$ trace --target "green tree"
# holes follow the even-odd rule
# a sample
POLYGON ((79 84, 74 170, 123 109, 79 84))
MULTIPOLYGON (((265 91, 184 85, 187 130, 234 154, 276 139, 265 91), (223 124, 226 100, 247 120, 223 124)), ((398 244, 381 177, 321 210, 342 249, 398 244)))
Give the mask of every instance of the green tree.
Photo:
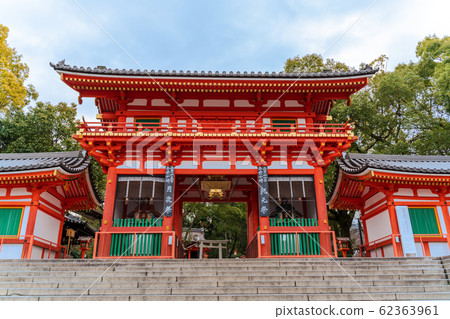
MULTIPOLYGON (((449 58, 450 52, 450 42, 449 37, 439 38, 433 35, 418 43, 416 53, 418 61, 407 64, 400 64, 391 72, 384 71, 388 57, 383 55, 371 62, 371 66, 380 70, 372 79, 367 87, 352 96, 352 102, 349 108, 344 101, 336 101, 335 106, 330 113, 335 123, 342 123, 350 119, 354 124, 354 130, 359 139, 348 151, 360 153, 448 155, 450 151, 450 124, 449 119, 450 103, 450 92, 449 88, 450 70, 449 58)), ((345 71, 351 68, 342 63, 329 59, 325 61, 320 55, 312 54, 286 60, 285 72, 318 72, 324 69, 345 71)), ((338 235, 348 237, 353 214, 345 211, 329 210, 330 223, 338 235)), ((337 170, 335 163, 329 166, 325 175, 325 185, 329 194, 332 187, 337 170)))
MULTIPOLYGON (((46 152, 80 150, 80 146, 71 137, 76 131, 76 127, 79 122, 76 118, 76 105, 61 102, 55 105, 48 103, 38 102, 30 107, 30 102, 37 99, 38 95, 33 86, 25 84, 29 74, 29 67, 22 60, 22 56, 13 48, 9 47, 7 40, 9 29, 0 24, 0 153, 8 153, 46 152)), ((102 196, 106 186, 106 178, 97 162, 93 159, 92 169, 94 182, 102 196)))
POLYGON ((423 78, 428 78, 434 85, 436 98, 437 102, 445 106, 448 113, 450 113, 450 37, 446 36, 441 39, 434 35, 433 36, 429 36, 419 43, 416 49, 416 55, 419 59, 418 66, 419 71, 423 78))
POLYGON ((77 142, 71 138, 76 131, 77 122, 76 117, 76 104, 68 105, 62 102, 55 105, 48 103, 37 102, 35 106, 31 106, 28 110, 17 109, 4 115, 0 122, 0 152, 5 153, 15 153, 68 151, 80 149, 77 142))
POLYGON ((347 71, 351 69, 345 64, 341 62, 336 61, 333 59, 328 59, 324 60, 322 56, 317 54, 308 54, 301 58, 297 56, 291 59, 289 58, 285 63, 284 71, 290 73, 306 73, 321 72, 325 70, 336 71, 347 71))
MULTIPOLYGON (((355 125, 355 133, 359 138, 357 142, 352 145, 350 151, 361 153, 442 155, 450 154, 450 139, 448 139, 450 132, 449 114, 446 109, 443 97, 449 94, 448 88, 439 87, 435 79, 437 66, 429 68, 430 61, 426 61, 419 56, 419 61, 415 63, 400 64, 391 72, 379 72, 371 81, 367 87, 352 97, 352 105, 348 107, 342 103, 337 103, 330 113, 336 122, 344 122, 349 118, 355 125)), ((418 48, 422 46, 424 41, 419 43, 418 48)))
MULTIPOLYGON (((247 215, 246 203, 184 203, 183 207, 184 213, 183 225, 189 232, 191 228, 205 228, 205 239, 213 239, 229 240, 227 247, 227 256, 231 257, 236 249, 239 255, 244 255, 247 244, 247 225, 246 221, 247 215)), ((218 252, 213 250, 211 254, 214 258, 218 252)), ((183 242, 187 241, 184 237, 183 242)))
MULTIPOLYGON (((6 113, 0 116, 0 153, 18 153, 51 152, 81 150, 81 148, 71 136, 76 132, 78 121, 76 117, 77 112, 76 105, 61 102, 55 105, 48 103, 37 102, 34 106, 30 106, 27 110, 18 108, 13 109, 6 113)), ((106 177, 97 161, 92 158, 92 165, 93 181, 101 195, 104 196, 104 192, 106 187, 106 177)))
POLYGON ((29 75, 29 69, 27 65, 22 62, 22 56, 18 54, 16 50, 8 46, 7 40, 9 29, 0 23, 0 112, 8 111, 9 109, 22 108, 32 100, 36 100, 38 96, 33 86, 31 85, 26 86, 25 83, 29 75))

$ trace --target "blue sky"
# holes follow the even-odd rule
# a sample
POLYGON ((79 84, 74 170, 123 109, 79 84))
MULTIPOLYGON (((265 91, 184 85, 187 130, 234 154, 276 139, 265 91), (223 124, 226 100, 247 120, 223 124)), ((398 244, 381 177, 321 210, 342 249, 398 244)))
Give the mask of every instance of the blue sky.
MULTIPOLYGON (((2 0, 0 7, 0 22, 10 28, 9 44, 17 49, 31 69, 29 82, 35 85, 40 95, 40 100, 54 102, 76 102, 77 94, 64 85, 47 63, 65 59, 68 64, 94 67, 100 65, 116 68, 136 69, 142 67, 148 69, 234 71, 281 71, 287 58, 317 52, 327 58, 334 58, 356 67, 362 62, 368 63, 382 54, 389 55, 388 70, 399 63, 415 60, 414 50, 417 43, 429 34, 448 35, 450 30, 449 1, 441 0, 378 0, 341 1, 329 0, 304 1, 300 0, 258 1, 230 0, 226 1, 178 0, 153 1, 59 0, 2 0), (77 2, 86 9, 139 64, 138 65, 78 6, 77 2)), ((92 101, 85 101, 79 108, 79 114, 93 120, 96 111, 92 101)))

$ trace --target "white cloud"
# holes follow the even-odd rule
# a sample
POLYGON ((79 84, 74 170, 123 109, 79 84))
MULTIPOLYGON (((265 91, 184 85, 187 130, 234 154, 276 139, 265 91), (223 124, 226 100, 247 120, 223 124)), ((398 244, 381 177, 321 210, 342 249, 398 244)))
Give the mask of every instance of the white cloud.
MULTIPOLYGON (((222 13, 215 3, 206 1, 187 4, 183 2, 158 3, 126 2, 95 2, 82 0, 81 2, 130 53, 137 56, 140 63, 151 69, 164 68, 168 65, 180 70, 179 64, 194 69, 221 69, 237 71, 281 70, 286 58, 309 53, 323 53, 361 14, 373 1, 336 2, 331 0, 309 1, 288 0, 284 1, 228 1, 227 11, 222 13), (194 23, 205 24, 201 29, 194 23)), ((77 94, 60 81, 58 76, 48 64, 66 58, 68 63, 87 66, 104 65, 128 69, 137 67, 105 33, 71 1, 45 0, 41 1, 25 0, 19 1, 7 0, 2 2, 0 21, 10 28, 9 44, 20 52, 31 69, 29 82, 36 86, 41 100, 55 103, 59 101, 76 102, 77 94)), ((442 37, 449 29, 448 0, 408 0, 395 1, 379 0, 324 56, 337 59, 356 67, 361 62, 369 62, 384 53, 390 57, 389 67, 393 68, 396 64, 414 59, 415 45, 427 35, 435 33, 442 37)), ((94 119, 96 111, 92 99, 86 99, 79 109, 79 116, 84 115, 90 120, 94 119)))

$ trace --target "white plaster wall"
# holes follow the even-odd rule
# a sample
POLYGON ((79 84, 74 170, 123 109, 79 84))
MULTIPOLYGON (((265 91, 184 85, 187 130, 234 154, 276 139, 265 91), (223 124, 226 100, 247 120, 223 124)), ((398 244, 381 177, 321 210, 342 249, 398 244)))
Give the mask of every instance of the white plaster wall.
POLYGON ((28 222, 29 215, 30 209, 29 205, 28 207, 27 205, 24 209, 22 220, 21 228, 20 231, 20 235, 25 235, 28 222))
POLYGON ((437 210, 440 226, 443 234, 448 234, 446 228, 445 222, 442 209, 440 206, 437 206, 436 208, 437 210))
POLYGON ((368 237, 370 242, 375 240, 392 234, 388 211, 387 210, 383 212, 367 220, 366 219, 366 224, 368 237))
POLYGON ((27 191, 27 189, 25 188, 13 188, 11 191, 11 196, 22 196, 31 195, 31 192, 27 191))
POLYGON ((383 246, 384 252, 384 257, 395 257, 394 248, 393 250, 393 246, 392 244, 388 244, 390 245, 383 246))
POLYGON ((34 235, 50 241, 54 243, 58 243, 59 241, 58 234, 59 236, 60 221, 53 217, 39 210, 38 210, 36 218, 35 228, 34 231, 34 235))
POLYGON ((415 244, 416 250, 416 256, 419 257, 424 257, 423 250, 422 252, 422 247, 420 242, 416 242, 415 244))
POLYGON ((154 106, 170 106, 170 104, 166 103, 164 99, 152 99, 151 101, 151 105, 154 106))
POLYGON ((147 104, 147 99, 135 99, 130 103, 128 103, 128 106, 146 106, 147 104))
POLYGON ((20 259, 21 257, 23 245, 21 244, 3 244, 0 253, 0 259, 20 259))
POLYGON ((182 161, 180 165, 175 168, 177 169, 195 169, 199 166, 198 165, 196 161, 186 160, 188 161, 182 161))
POLYGON ((430 255, 434 257, 445 256, 450 255, 450 252, 449 247, 447 242, 431 242, 429 243, 430 255))
POLYGON ((396 213, 399 230, 401 237, 401 243, 403 251, 404 256, 407 257, 411 256, 411 257, 415 256, 416 252, 414 237, 410 219, 408 207, 406 206, 395 206, 396 213))
POLYGON ((140 162, 138 161, 124 161, 124 163, 116 168, 121 169, 119 168, 127 169, 139 169, 140 165, 140 162))
POLYGON ((6 194, 7 190, 4 188, 0 188, 0 196, 6 196, 6 194))
POLYGON ((297 160, 292 162, 292 168, 295 169, 310 169, 313 167, 309 165, 308 164, 306 161, 297 161, 297 160))
POLYGON ((202 168, 205 169, 230 169, 231 167, 230 162, 228 161, 203 161, 202 164, 202 168))
POLYGON ((373 258, 377 258, 382 257, 382 255, 381 248, 376 248, 378 249, 374 249, 370 251, 372 259, 373 258))
POLYGON ((42 254, 42 250, 43 250, 41 247, 37 246, 33 246, 32 252, 31 255, 31 259, 41 259, 42 254))
POLYGON ((184 106, 190 106, 195 107, 199 106, 199 100, 193 99, 185 99, 181 105, 184 106))
POLYGON ((236 169, 252 169, 257 168, 253 166, 250 160, 249 161, 245 161, 246 160, 242 161, 236 161, 236 169))
POLYGON ((418 196, 421 197, 426 197, 424 196, 431 197, 438 197, 438 195, 433 193, 432 192, 430 189, 418 189, 418 196))
POLYGON ((362 192, 362 197, 366 195, 369 191, 371 189, 368 187, 364 187, 363 194, 362 192))
POLYGON ((366 200, 365 205, 366 208, 369 207, 379 201, 386 198, 386 196, 382 193, 377 193, 371 197, 370 198, 366 200))
POLYGON ((436 197, 436 199, 424 199, 420 200, 416 199, 400 199, 396 198, 393 200, 397 203, 408 202, 414 201, 412 202, 417 202, 418 205, 420 205, 422 201, 427 203, 426 205, 428 206, 428 203, 432 202, 435 202, 436 204, 436 206, 439 202, 439 198, 436 197))
POLYGON ((206 99, 203 101, 203 105, 206 107, 228 107, 230 102, 229 101, 229 100, 211 99, 206 99))
POLYGON ((254 107, 254 105, 250 104, 248 100, 235 100, 234 103, 235 107, 254 107))
POLYGON ((57 186, 56 189, 59 194, 64 196, 64 192, 61 186, 57 186))
POLYGON ((287 162, 285 161, 272 161, 271 165, 267 168, 270 169, 287 169, 287 162))
POLYGON ((414 196, 413 191, 412 189, 405 188, 401 188, 393 195, 400 196, 414 196))
POLYGON ((285 102, 285 106, 288 107, 299 107, 303 106, 303 104, 299 104, 297 100, 286 100, 285 102))
MULTIPOLYGON (((41 259, 42 255, 42 251, 44 251, 44 254, 42 259, 55 259, 56 255, 56 252, 52 251, 50 253, 50 257, 49 254, 49 250, 45 248, 37 247, 39 246, 34 246, 35 250, 37 248, 39 248, 39 255, 38 257, 36 253, 36 257, 32 257, 41 259)), ((32 254, 33 256, 33 253, 32 254)))
MULTIPOLYGON (((161 163, 160 161, 146 161, 145 164, 145 168, 148 169, 161 169, 165 168, 161 163)), ((179 168, 178 166, 177 168, 179 168)))
POLYGON ((60 200, 54 196, 47 192, 45 192, 41 194, 41 197, 49 202, 55 206, 59 208, 62 208, 60 200))
MULTIPOLYGON (((280 107, 281 104, 279 100, 268 100, 267 103, 263 104, 262 107, 280 107)), ((247 103, 249 102, 246 99, 247 103)))

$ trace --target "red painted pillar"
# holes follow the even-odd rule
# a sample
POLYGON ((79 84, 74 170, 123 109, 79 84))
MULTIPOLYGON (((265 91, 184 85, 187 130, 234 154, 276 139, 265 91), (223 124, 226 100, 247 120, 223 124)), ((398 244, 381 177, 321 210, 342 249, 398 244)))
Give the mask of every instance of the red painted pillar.
MULTIPOLYGON (((29 215, 25 235, 28 235, 33 236, 34 234, 35 222, 36 222, 38 207, 39 207, 40 195, 42 191, 41 189, 38 189, 34 187, 32 189, 32 199, 30 207, 29 215)), ((30 236, 29 238, 26 238, 27 242, 27 244, 24 243, 24 245, 23 250, 27 249, 27 256, 31 257, 31 253, 33 248, 33 240, 30 236), (26 247, 28 245, 28 250, 26 247)))
MULTIPOLYGON (((63 228, 65 217, 65 209, 61 210, 61 213, 60 226, 58 234, 58 240, 57 242, 59 246, 61 244, 61 240, 62 236, 63 228)), ((58 252, 55 254, 55 258, 60 258, 60 252, 58 252)))
MULTIPOLYGON (((364 238, 365 242, 363 243, 365 244, 369 243, 369 240, 367 230, 366 220, 367 219, 363 218, 363 213, 361 212, 362 213, 362 217, 361 219, 363 224, 364 238)), ((367 250, 366 253, 366 257, 371 257, 370 251, 367 250)))
MULTIPOLYGON (((102 223, 100 229, 100 233, 98 237, 97 255, 98 258, 105 257, 109 256, 109 251, 111 243, 111 234, 100 234, 103 232, 108 232, 112 230, 113 215, 114 213, 115 196, 117 184, 117 171, 116 167, 110 167, 108 168, 106 189, 102 223)), ((97 245, 95 242, 94 245, 97 245)))
POLYGON ((443 192, 441 192, 438 194, 440 199, 442 212, 443 214, 444 222, 446 227, 447 235, 447 242, 450 250, 450 216, 448 206, 448 204, 445 197, 446 194, 443 192))
POLYGON ((34 230, 37 214, 40 198, 41 190, 36 188, 32 188, 32 200, 31 202, 29 215, 27 225, 26 231, 26 235, 34 235, 34 230))
MULTIPOLYGON (((325 189, 324 184, 323 171, 322 167, 314 167, 314 183, 316 199, 317 213, 318 223, 318 227, 320 231, 330 231, 328 220, 325 189)), ((329 233, 321 233, 319 236, 320 240, 321 250, 321 254, 327 256, 333 256, 331 238, 329 233)))
MULTIPOLYGON (((387 204, 389 216, 390 221, 391 225, 392 234, 400 234, 396 213, 396 209, 395 209, 393 191, 389 191, 385 193, 386 195, 387 204)), ((393 245, 395 245, 397 251, 396 255, 394 250, 395 257, 403 257, 403 253, 402 249, 401 242, 396 242, 394 239, 393 245)))

